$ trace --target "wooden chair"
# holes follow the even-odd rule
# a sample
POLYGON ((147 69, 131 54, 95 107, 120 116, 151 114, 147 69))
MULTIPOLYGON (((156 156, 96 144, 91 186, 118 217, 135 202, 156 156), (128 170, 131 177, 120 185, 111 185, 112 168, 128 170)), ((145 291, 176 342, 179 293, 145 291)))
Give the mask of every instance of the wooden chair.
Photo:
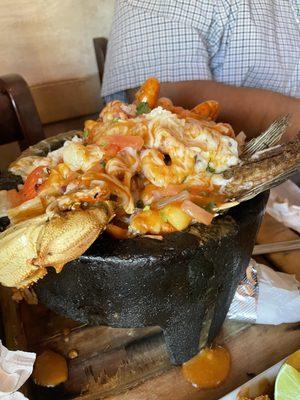
POLYGON ((11 142, 18 141, 21 151, 30 146, 45 138, 40 118, 30 91, 26 81, 19 75, 11 74, 0 77, 0 145, 6 144, 11 142))
POLYGON ((95 38, 93 39, 95 52, 96 56, 96 60, 97 62, 99 75, 100 83, 102 84, 104 68, 104 66, 106 54, 108 40, 103 37, 99 37, 101 38, 95 38))

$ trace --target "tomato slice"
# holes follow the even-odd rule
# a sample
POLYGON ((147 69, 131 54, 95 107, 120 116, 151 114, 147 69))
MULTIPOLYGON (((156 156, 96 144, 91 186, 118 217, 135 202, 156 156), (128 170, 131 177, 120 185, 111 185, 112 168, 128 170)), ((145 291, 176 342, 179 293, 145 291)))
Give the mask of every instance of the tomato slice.
POLYGON ((119 150, 129 147, 133 148, 137 150, 141 150, 143 146, 144 142, 142 138, 140 136, 126 135, 112 135, 114 136, 109 136, 103 137, 103 140, 109 144, 107 145, 112 145, 117 146, 121 149, 119 150))
POLYGON ((44 170, 45 167, 37 167, 29 174, 20 193, 24 202, 32 199, 37 196, 38 192, 38 180, 44 176, 45 175, 44 170))
POLYGON ((107 161, 112 158, 116 156, 121 149, 120 147, 114 144, 109 144, 104 147, 105 153, 105 160, 107 161))

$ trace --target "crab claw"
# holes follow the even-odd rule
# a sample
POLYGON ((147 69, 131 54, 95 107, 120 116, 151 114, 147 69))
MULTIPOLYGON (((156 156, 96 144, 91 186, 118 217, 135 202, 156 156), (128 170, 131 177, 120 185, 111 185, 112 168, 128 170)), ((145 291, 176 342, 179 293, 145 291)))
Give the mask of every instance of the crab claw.
POLYGON ((49 220, 46 215, 39 216, 10 227, 0 235, 0 283, 5 286, 21 288, 27 287, 41 278, 47 273, 47 267, 54 267, 58 273, 66 263, 77 258, 85 252, 103 231, 114 215, 110 206, 104 203, 101 207, 91 209, 70 211, 66 212, 62 215, 58 215, 49 220))

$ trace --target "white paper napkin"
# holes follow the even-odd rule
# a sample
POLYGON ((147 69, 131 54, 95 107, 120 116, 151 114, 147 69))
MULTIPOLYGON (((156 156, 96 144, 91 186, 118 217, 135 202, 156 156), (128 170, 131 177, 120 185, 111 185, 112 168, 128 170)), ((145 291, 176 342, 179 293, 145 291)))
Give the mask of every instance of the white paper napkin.
POLYGON ((270 324, 275 325, 283 323, 291 323, 300 321, 300 284, 296 279, 294 275, 278 272, 262 264, 258 264, 257 268, 258 284, 257 314, 256 323, 263 324, 270 324))
POLYGON ((24 384, 31 374, 33 369, 33 365, 36 357, 35 353, 32 353, 20 351, 11 351, 6 348, 0 341, 0 400, 23 400, 26 398, 21 394, 16 391, 24 384))
MULTIPOLYGON (((259 292, 257 302, 257 323, 274 324, 296 322, 300 322, 300 284, 293 275, 277 272, 262 264, 257 264, 257 271, 259 292)), ((290 180, 289 180, 271 190, 269 199, 266 210, 271 216, 288 227, 300 233, 300 188, 290 180)))
POLYGON ((7 394, 9 395, 0 396, 0 399, 3 400, 28 400, 22 393, 18 392, 13 392, 15 393, 7 394))
POLYGON ((262 264, 258 264, 255 260, 251 259, 246 275, 239 285, 232 302, 228 313, 227 318, 232 320, 245 321, 252 323, 277 325, 283 323, 292 323, 300 321, 300 282, 297 281, 294 275, 278 272, 262 264))
POLYGON ((294 183, 290 179, 282 184, 271 190, 269 199, 266 210, 271 216, 286 226, 295 230, 300 233, 300 188, 294 183))

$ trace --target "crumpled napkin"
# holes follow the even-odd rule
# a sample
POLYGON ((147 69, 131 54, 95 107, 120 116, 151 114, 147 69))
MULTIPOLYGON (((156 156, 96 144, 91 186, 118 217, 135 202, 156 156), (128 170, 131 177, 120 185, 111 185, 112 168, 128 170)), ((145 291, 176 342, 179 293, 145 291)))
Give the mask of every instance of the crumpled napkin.
MULTIPOLYGON (((262 264, 255 263, 255 260, 251 259, 244 278, 240 283, 233 299, 227 318, 237 320, 263 324, 273 324, 300 322, 300 284, 296 279, 294 275, 278 272, 262 264)), ((290 228, 300 233, 300 189, 296 184, 289 180, 271 190, 269 199, 266 210, 271 216, 290 228)))
POLYGON ((258 284, 257 315, 255 323, 262 324, 270 324, 275 325, 283 323, 291 323, 300 321, 300 282, 297 281, 294 275, 274 271, 274 270, 260 263, 257 268, 258 284))
POLYGON ((0 398, 2 400, 28 400, 22 393, 18 392, 14 392, 14 393, 9 394, 2 396, 4 397, 0 396, 0 398))
POLYGON ((288 227, 291 228, 300 233, 300 188, 294 183, 290 179, 270 191, 270 195, 269 200, 267 204, 266 211, 274 218, 288 227))
POLYGON ((32 353, 20 351, 11 351, 6 348, 0 340, 0 400, 22 400, 26 399, 22 393, 16 391, 24 384, 31 374, 33 369, 33 365, 36 357, 35 353, 32 353))
POLYGON ((245 278, 240 283, 236 292, 228 313, 227 318, 233 320, 244 321, 252 323, 277 325, 283 323, 292 323, 300 321, 300 282, 297 281, 294 275, 278 272, 262 264, 258 264, 255 260, 251 259, 245 278))

